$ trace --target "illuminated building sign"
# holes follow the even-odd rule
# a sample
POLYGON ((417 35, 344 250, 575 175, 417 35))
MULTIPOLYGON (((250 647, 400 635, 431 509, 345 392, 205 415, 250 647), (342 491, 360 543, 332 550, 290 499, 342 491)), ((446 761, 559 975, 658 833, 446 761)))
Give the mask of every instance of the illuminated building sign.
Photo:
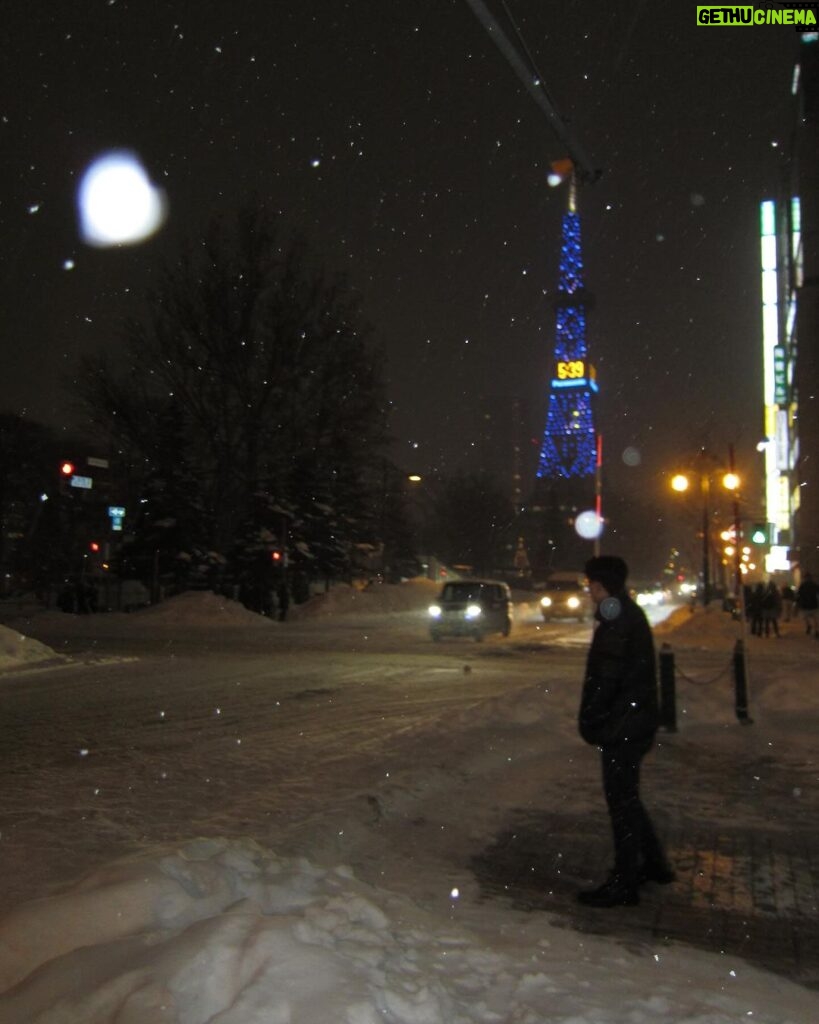
POLYGON ((776 346, 773 351, 774 387, 774 404, 781 406, 786 405, 787 401, 786 358, 785 349, 781 346, 776 346))
POLYGON ((581 358, 574 360, 560 360, 556 361, 554 374, 551 383, 552 387, 559 388, 576 387, 581 388, 590 388, 594 391, 598 390, 595 367, 581 358))

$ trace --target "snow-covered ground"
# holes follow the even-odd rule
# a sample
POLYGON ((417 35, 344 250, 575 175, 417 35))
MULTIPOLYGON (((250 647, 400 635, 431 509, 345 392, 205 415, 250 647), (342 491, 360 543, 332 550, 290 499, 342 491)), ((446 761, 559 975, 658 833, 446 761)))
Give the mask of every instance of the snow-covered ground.
MULTIPOLYGON (((522 915, 498 902, 483 902, 467 878, 429 877, 430 860, 408 856, 363 880, 343 861, 311 860, 245 839, 208 835, 162 848, 147 847, 135 833, 132 856, 104 859, 78 882, 53 895, 16 906, 0 920, 0 1020, 5 1024, 424 1024, 770 1024, 812 1024, 819 1019, 818 994, 732 958, 665 943, 635 950, 608 937, 582 934, 541 914, 522 915)), ((754 641, 749 662, 755 703, 793 716, 795 744, 805 742, 801 729, 816 728, 819 646, 791 629, 787 658, 776 663, 774 641, 754 641)), ((139 614, 98 616, 94 627, 103 632, 162 637, 175 630, 248 628, 286 637, 290 624, 270 623, 210 595, 187 595, 139 614)), ((511 689, 509 697, 471 708, 448 728, 502 725, 506 738, 529 737, 543 714, 544 691, 560 730, 567 730, 574 696, 540 688, 511 689)), ((339 609, 373 619, 399 611, 420 614, 429 588, 379 587, 359 595, 339 590, 294 615, 294 630, 320 624, 324 634, 339 609)), ((698 650, 731 652, 737 633, 728 616, 680 612, 658 630, 658 642, 670 640, 696 672, 698 650)), ((731 756, 738 732, 723 691, 694 686, 680 698, 680 710, 709 729, 710 757, 731 756)), ((63 655, 23 636, 18 630, 0 626, 4 686, 24 686, 38 660, 44 672, 58 671, 63 655)), ((492 839, 492 820, 475 807, 452 806, 451 817, 480 849, 492 839)), ((434 790, 436 765, 426 765, 426 739, 422 734, 408 741, 417 774, 434 790)), ((816 766, 812 763, 813 791, 792 795, 803 814, 817 815, 816 766)), ((57 620, 66 635, 81 625, 70 615, 57 620)), ((55 842, 59 842, 61 807, 51 808, 55 842)), ((753 806, 734 807, 753 824, 753 806)), ((367 844, 366 828, 358 821, 361 845, 367 844)), ((374 836, 371 861, 380 855, 374 836)), ((505 641, 489 652, 501 655, 505 641)), ((701 813, 720 814, 716 805, 701 813)))

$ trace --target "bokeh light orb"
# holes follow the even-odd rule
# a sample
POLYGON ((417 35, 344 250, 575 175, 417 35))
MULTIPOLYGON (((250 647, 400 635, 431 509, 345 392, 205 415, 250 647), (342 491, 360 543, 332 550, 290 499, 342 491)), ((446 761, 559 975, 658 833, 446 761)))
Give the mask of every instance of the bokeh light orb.
POLYGON ((165 219, 165 202, 163 192, 153 185, 138 157, 128 151, 112 151, 98 158, 87 168, 80 182, 77 195, 77 203, 82 237, 88 244, 99 247, 133 244, 144 240, 156 232, 165 219))
POLYGON ((639 450, 633 446, 629 446, 622 452, 622 461, 628 466, 635 467, 641 464, 641 455, 639 450))
POLYGON ((575 520, 575 530, 581 538, 589 540, 597 539, 603 533, 603 519, 593 510, 587 510, 578 514, 575 520))

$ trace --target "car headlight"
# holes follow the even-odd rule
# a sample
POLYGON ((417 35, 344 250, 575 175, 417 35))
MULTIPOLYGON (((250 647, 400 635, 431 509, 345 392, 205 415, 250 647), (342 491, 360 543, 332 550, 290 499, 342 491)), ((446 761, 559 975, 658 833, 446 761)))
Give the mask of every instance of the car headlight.
POLYGON ((541 598, 540 603, 542 607, 547 608, 552 605, 552 601, 550 597, 545 596, 541 598))
POLYGON ((579 598, 575 596, 572 596, 567 599, 567 605, 570 609, 575 610, 580 607, 580 602, 579 598))
POLYGON ((438 618, 442 615, 442 610, 440 606, 436 605, 431 605, 428 610, 429 614, 432 618, 438 618))
POLYGON ((465 617, 468 619, 474 619, 481 616, 482 610, 480 606, 473 604, 472 605, 468 605, 465 611, 465 617))

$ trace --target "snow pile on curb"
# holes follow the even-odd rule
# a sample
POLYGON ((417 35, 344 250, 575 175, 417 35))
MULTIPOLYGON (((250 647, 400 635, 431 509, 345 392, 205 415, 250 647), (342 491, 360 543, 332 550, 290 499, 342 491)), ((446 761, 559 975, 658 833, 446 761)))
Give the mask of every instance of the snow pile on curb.
POLYGON ((8 668, 19 668, 34 665, 38 663, 63 660, 53 649, 6 626, 0 626, 0 670, 8 668))
POLYGON ((654 634, 661 640, 667 640, 672 638, 669 634, 673 634, 673 642, 693 646, 706 647, 718 650, 730 648, 740 636, 740 623, 714 603, 706 609, 699 606, 692 610, 690 606, 684 606, 677 609, 662 623, 654 627, 654 634))
POLYGON ((433 581, 419 578, 397 584, 373 583, 363 589, 343 584, 336 584, 327 593, 317 595, 303 605, 291 606, 290 614, 295 618, 309 618, 351 613, 382 613, 411 611, 425 609, 438 593, 441 587, 433 581))
POLYGON ((131 613, 127 617, 130 622, 149 622, 153 625, 194 626, 246 626, 268 628, 272 623, 271 619, 247 609, 241 603, 208 591, 190 591, 171 597, 152 607, 131 613))
POLYGON ((735 962, 743 980, 734 982, 731 961, 658 943, 655 949, 628 951, 607 939, 586 935, 577 939, 541 920, 530 934, 496 938, 497 949, 458 923, 458 892, 450 892, 446 920, 421 911, 405 899, 358 881, 347 867, 319 867, 302 858, 282 858, 251 840, 195 839, 182 847, 113 862, 63 894, 21 906, 0 921, 0 1016, 5 1024, 57 1024, 61 1022, 188 1024, 304 1021, 310 1024, 531 1024, 544 1020, 626 1024, 659 1020, 728 1024, 747 1018, 763 1024, 791 1024, 809 1019, 813 994, 735 962), (691 991, 696 993, 697 1016, 690 1015, 691 991))

